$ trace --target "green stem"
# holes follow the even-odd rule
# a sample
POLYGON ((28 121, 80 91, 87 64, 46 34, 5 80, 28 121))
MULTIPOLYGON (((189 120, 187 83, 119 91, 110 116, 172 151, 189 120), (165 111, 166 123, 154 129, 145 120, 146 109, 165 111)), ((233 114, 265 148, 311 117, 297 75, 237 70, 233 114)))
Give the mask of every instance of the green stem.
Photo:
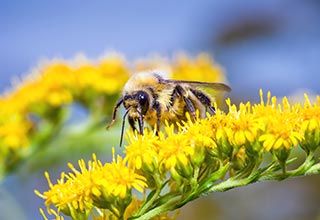
POLYGON ((166 182, 163 184, 161 183, 162 181, 159 175, 160 174, 156 174, 155 176, 155 180, 157 187, 156 185, 156 190, 152 197, 148 200, 146 202, 141 208, 137 211, 136 216, 139 216, 146 212, 153 204, 154 202, 159 196, 163 188, 166 184, 168 182, 166 182))
MULTIPOLYGON (((193 176, 191 181, 191 185, 192 189, 191 189, 189 194, 185 197, 174 199, 171 201, 157 207, 144 214, 143 214, 147 209, 153 203, 160 193, 161 189, 160 189, 159 193, 155 193, 155 195, 148 201, 147 205, 146 205, 137 213, 138 217, 141 213, 143 215, 138 218, 136 218, 140 220, 149 219, 155 216, 168 211, 174 210, 181 207, 182 206, 188 202, 193 200, 198 197, 197 190, 198 186, 197 181, 199 173, 199 169, 196 169, 193 176), (178 201, 181 200, 182 198, 182 201, 178 201)), ((173 198, 177 197, 174 194, 172 198, 173 198)), ((172 194, 168 194, 169 197, 172 194)))
POLYGON ((313 166, 315 162, 314 157, 314 152, 312 151, 310 151, 307 156, 306 159, 303 164, 296 169, 297 170, 290 171, 291 175, 293 176, 297 176, 304 175, 306 172, 307 171, 313 166))
POLYGON ((160 197, 156 200, 155 199, 154 205, 160 205, 164 204, 168 201, 170 201, 170 200, 175 198, 181 195, 180 192, 170 192, 160 197))
POLYGON ((306 171, 305 175, 311 175, 320 174, 320 163, 319 163, 315 165, 314 165, 311 167, 310 168, 308 171, 306 171))
POLYGON ((167 212, 173 210, 174 210, 174 208, 173 204, 176 204, 176 201, 172 201, 168 203, 166 203, 155 208, 142 215, 137 218, 134 219, 137 220, 148 220, 162 213, 167 212))
MULTIPOLYGON (((285 178, 293 176, 297 176, 309 174, 316 174, 320 173, 320 164, 314 165, 314 156, 311 152, 307 157, 304 163, 296 169, 292 171, 286 171, 285 174, 283 172, 274 174, 273 173, 284 167, 275 163, 271 163, 267 166, 263 168, 257 169, 256 166, 250 176, 241 178, 240 176, 231 177, 225 181, 219 183, 200 193, 193 189, 186 197, 173 199, 172 201, 165 203, 147 212, 138 218, 136 220, 144 220, 149 219, 162 213, 174 210, 181 207, 187 203, 201 196, 214 192, 222 192, 237 187, 245 186, 252 183, 264 181, 269 180, 281 180, 285 178)), ((292 162, 291 160, 286 162, 288 163, 292 162)), ((194 178, 197 176, 195 172, 194 178)), ((178 197, 175 196, 171 198, 178 197)))
POLYGON ((228 180, 224 181, 213 186, 206 192, 204 193, 207 194, 214 192, 221 192, 226 191, 233 188, 247 185, 251 182, 252 182, 249 178, 241 179, 235 179, 229 178, 228 180))
MULTIPOLYGON (((285 170, 285 172, 283 171, 280 173, 275 173, 267 175, 263 175, 260 177, 259 178, 258 182, 270 180, 278 180, 278 181, 291 177, 295 177, 305 175, 307 174, 308 170, 312 169, 315 162, 314 160, 314 156, 313 152, 310 152, 307 156, 303 164, 302 164, 297 168, 294 170, 289 171, 285 170)), ((292 161, 287 161, 286 165, 287 164, 292 161)), ((271 171, 275 172, 274 170, 271 171)), ((284 167, 282 166, 281 166, 282 168, 284 167)))
MULTIPOLYGON (((138 220, 146 220, 165 212, 171 211, 181 207, 187 203, 201 196, 193 192, 190 193, 190 194, 181 201, 179 201, 179 199, 174 200, 157 207, 153 209, 141 216, 135 219, 138 220)), ((207 193, 219 191, 225 191, 227 190, 235 187, 248 185, 254 178, 252 177, 253 178, 248 178, 240 180, 235 180, 229 179, 226 181, 218 184, 210 188, 210 189, 207 193)))

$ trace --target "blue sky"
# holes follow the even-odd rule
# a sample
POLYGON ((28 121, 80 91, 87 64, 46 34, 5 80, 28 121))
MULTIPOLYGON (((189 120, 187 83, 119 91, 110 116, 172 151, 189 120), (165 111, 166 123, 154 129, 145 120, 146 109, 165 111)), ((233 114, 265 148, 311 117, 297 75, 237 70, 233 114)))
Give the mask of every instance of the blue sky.
POLYGON ((27 73, 43 58, 51 59, 56 57, 71 58, 81 52, 92 58, 98 57, 109 51, 116 51, 123 54, 130 60, 156 53, 165 56, 173 56, 176 52, 183 51, 193 55, 205 51, 210 52, 225 69, 230 82, 242 99, 255 99, 259 88, 272 91, 277 95, 289 95, 300 89, 308 89, 313 92, 319 92, 316 80, 319 68, 318 59, 320 55, 320 29, 317 22, 320 18, 319 5, 316 1, 279 1, 273 0, 262 4, 252 0, 232 1, 176 1, 156 1, 152 2, 144 0, 138 1, 78 1, 72 0, 42 1, 33 0, 29 1, 0 1, 0 91, 10 87, 10 80, 27 73), (247 25, 260 20, 271 26, 267 33, 263 32, 247 37, 234 40, 226 44, 219 43, 219 38, 227 31, 243 23, 247 25))

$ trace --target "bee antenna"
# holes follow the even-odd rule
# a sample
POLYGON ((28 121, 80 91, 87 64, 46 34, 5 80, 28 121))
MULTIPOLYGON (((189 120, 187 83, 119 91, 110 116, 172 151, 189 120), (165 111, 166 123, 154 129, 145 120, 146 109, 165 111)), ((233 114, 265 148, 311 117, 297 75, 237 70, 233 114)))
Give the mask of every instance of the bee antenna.
POLYGON ((125 123, 125 118, 129 112, 129 110, 132 108, 128 108, 124 115, 123 114, 122 125, 121 131, 120 142, 120 148, 122 145, 124 133, 125 123))

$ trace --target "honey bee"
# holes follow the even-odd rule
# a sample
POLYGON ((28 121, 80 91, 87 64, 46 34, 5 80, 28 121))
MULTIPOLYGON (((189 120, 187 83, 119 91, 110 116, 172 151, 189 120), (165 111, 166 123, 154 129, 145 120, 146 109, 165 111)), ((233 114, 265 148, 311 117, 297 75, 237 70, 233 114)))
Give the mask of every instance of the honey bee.
POLYGON ((139 131, 143 136, 144 122, 146 122, 158 132, 162 124, 166 121, 170 123, 174 123, 182 120, 186 120, 186 114, 188 111, 192 119, 195 119, 196 115, 196 110, 198 110, 201 118, 205 117, 207 111, 214 114, 215 110, 212 104, 214 99, 199 88, 204 87, 211 88, 215 90, 226 91, 231 91, 231 88, 227 85, 222 83, 179 80, 164 79, 158 71, 142 72, 135 74, 128 80, 123 89, 121 98, 117 102, 114 108, 111 122, 107 127, 107 128, 115 123, 117 111, 122 103, 126 110, 123 116, 122 128, 121 132, 120 147, 122 143, 125 123, 125 119, 128 115, 128 122, 133 130, 137 130, 136 123, 137 121, 139 127, 139 131))

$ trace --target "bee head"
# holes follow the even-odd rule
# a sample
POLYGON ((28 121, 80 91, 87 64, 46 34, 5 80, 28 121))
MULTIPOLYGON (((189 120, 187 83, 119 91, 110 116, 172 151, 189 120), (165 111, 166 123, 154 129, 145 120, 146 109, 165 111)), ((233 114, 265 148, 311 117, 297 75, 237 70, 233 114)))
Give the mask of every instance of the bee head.
POLYGON ((139 113, 140 114, 145 115, 147 112, 149 108, 150 99, 148 93, 144 91, 140 90, 131 95, 128 94, 123 97, 124 107, 127 109, 132 109, 132 111, 131 115, 134 116, 133 114, 136 112, 138 118, 139 113))

